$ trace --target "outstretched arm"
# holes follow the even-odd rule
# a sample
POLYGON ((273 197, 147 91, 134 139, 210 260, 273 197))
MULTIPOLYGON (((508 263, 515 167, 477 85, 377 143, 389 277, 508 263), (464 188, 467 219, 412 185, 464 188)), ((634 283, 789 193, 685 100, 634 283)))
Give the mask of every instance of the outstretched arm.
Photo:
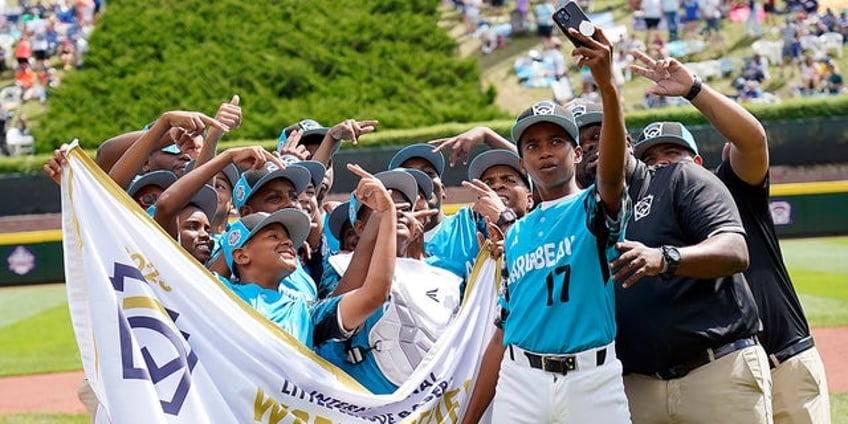
POLYGON ((160 195, 156 203, 154 218, 159 225, 174 238, 178 231, 177 216, 199 190, 229 163, 235 163, 239 166, 246 169, 259 169, 267 162, 271 162, 281 168, 285 168, 277 157, 257 146, 230 149, 215 157, 209 162, 180 178, 160 195))
MULTIPOLYGON (((735 174, 748 184, 756 186, 762 184, 767 174, 769 165, 769 157, 766 133, 760 122, 749 112, 736 102, 699 81, 701 88, 691 102, 732 145, 730 151, 730 164, 735 174)), ((634 50, 634 56, 645 66, 629 65, 632 71, 653 81, 655 85, 648 89, 649 93, 665 96, 684 96, 689 93, 696 81, 695 76, 679 62, 673 58, 655 60, 641 52, 634 50)))
POLYGON ((388 297, 394 275, 397 246, 396 226, 397 227, 396 208, 388 191, 379 180, 357 165, 348 164, 346 168, 362 178, 355 191, 357 198, 373 210, 381 215, 377 239, 371 259, 367 275, 361 287, 348 293, 339 302, 339 312, 344 329, 349 331, 358 327, 382 305, 388 297))
MULTIPOLYGON (((231 99, 229 103, 222 103, 219 107, 215 119, 231 129, 239 128, 242 117, 242 112, 239 106, 240 98, 238 95, 234 95, 231 99)), ((195 168, 197 168, 211 160, 216 155, 218 143, 226 132, 220 130, 214 126, 209 128, 203 144, 196 159, 195 168)))
POLYGON ((601 93, 603 114, 599 146, 596 186, 609 217, 617 217, 621 206, 621 198, 624 191, 624 169, 626 142, 626 132, 623 111, 620 101, 620 96, 612 71, 613 46, 599 27, 595 27, 597 39, 584 36, 572 28, 569 33, 582 42, 584 46, 573 49, 572 55, 578 58, 577 67, 588 66, 601 93))
POLYGON ((490 128, 479 126, 455 136, 428 141, 428 144, 434 146, 434 152, 439 152, 445 150, 451 150, 448 160, 450 166, 455 166, 456 162, 460 160, 467 166, 471 151, 476 146, 484 143, 494 149, 504 149, 517 153, 517 146, 490 128))
POLYGON ((208 125, 225 132, 230 130, 219 122, 199 112, 171 111, 163 114, 150 129, 143 134, 140 139, 133 143, 129 148, 114 165, 109 172, 110 177, 123 188, 127 188, 135 176, 139 173, 150 154, 155 150, 162 147, 159 142, 163 135, 172 127, 180 127, 191 133, 199 133, 208 125))
POLYGON ((491 402, 494 397, 497 384, 500 366, 505 350, 503 343, 503 329, 497 328, 490 341, 485 351, 471 397, 469 401, 468 407, 462 419, 463 424, 469 424, 478 423, 481 417, 491 402))

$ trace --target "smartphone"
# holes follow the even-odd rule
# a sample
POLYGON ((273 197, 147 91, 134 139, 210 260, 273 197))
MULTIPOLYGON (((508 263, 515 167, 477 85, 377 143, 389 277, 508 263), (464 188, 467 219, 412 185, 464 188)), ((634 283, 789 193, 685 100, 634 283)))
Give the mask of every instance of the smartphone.
POLYGON ((573 28, 585 36, 596 38, 595 28, 590 20, 577 3, 573 1, 570 1, 561 8, 556 11, 553 16, 553 20, 575 47, 581 47, 583 43, 571 36, 568 31, 569 28, 573 28))

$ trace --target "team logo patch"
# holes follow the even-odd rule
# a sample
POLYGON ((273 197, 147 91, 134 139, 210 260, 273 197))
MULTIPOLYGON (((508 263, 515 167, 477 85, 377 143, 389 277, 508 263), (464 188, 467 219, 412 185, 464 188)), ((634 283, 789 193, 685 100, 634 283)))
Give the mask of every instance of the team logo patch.
POLYGON ((300 122, 300 128, 304 131, 305 131, 322 128, 320 124, 313 120, 308 119, 300 122))
POLYGON ((240 182, 237 186, 235 192, 235 198, 240 202, 244 200, 246 193, 246 191, 244 185, 240 182))
POLYGON ((643 131, 642 139, 644 140, 660 136, 663 132, 663 123, 653 123, 646 127, 643 131))
POLYGON ((587 112, 587 109, 585 105, 575 105, 571 110, 572 114, 575 119, 583 115, 587 112))
POLYGON ((537 103, 532 106, 533 115, 550 115, 554 112, 556 105, 549 101, 543 101, 537 103))
POLYGON ((272 172, 278 170, 279 168, 278 166, 271 162, 266 162, 265 167, 268 172, 272 172))
POLYGON ((646 216, 650 214, 653 199, 653 195, 647 195, 638 202, 634 207, 634 221, 637 221, 646 216))
POLYGON ((242 236, 242 231, 239 229, 237 229, 232 231, 228 237, 227 242, 229 246, 237 246, 240 241, 242 236))
POLYGON ((9 255, 7 258, 8 269, 18 275, 25 275, 35 268, 35 255, 30 250, 23 246, 17 246, 9 255))

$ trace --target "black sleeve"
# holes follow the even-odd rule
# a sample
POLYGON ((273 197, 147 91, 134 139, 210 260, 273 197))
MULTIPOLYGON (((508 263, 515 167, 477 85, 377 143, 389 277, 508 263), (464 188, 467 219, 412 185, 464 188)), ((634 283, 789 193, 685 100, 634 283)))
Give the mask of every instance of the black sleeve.
POLYGON ((745 234, 737 207, 729 191, 718 178, 700 165, 690 161, 686 161, 673 165, 675 174, 672 182, 672 186, 675 192, 674 203, 678 221, 687 232, 687 236, 693 244, 697 243, 720 233, 732 232, 745 234))
POLYGON ((768 198, 769 194, 769 179, 768 172, 761 185, 753 186, 740 179, 732 168, 729 159, 722 162, 716 170, 716 175, 728 188, 731 193, 739 193, 735 196, 739 208, 747 206, 741 203, 749 197, 757 199, 768 198))

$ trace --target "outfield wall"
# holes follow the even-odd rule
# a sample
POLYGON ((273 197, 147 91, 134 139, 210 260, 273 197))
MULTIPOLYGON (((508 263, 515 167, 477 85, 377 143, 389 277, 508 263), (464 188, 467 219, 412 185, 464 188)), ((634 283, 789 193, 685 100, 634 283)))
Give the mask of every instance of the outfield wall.
MULTIPOLYGON (((771 190, 771 205, 772 213, 780 238, 805 237, 848 234, 848 181, 805 183, 774 185, 771 190)), ((60 230, 50 230, 0 234, 0 257, 3 261, 0 271, 0 286, 9 285, 58 282, 64 280, 63 256, 60 230)), ((451 214, 465 204, 451 204, 444 207, 446 213, 451 214)))

